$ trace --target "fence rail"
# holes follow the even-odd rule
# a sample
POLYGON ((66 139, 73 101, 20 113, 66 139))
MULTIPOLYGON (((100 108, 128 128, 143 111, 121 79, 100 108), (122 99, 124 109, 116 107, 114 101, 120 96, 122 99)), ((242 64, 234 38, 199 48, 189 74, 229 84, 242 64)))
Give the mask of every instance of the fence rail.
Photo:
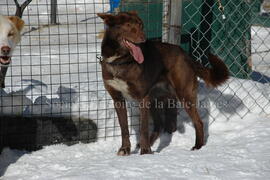
MULTIPOLYGON (((26 23, 21 42, 14 53, 12 64, 8 71, 6 81, 6 89, 0 89, 0 114, 1 121, 0 136, 0 146, 8 145, 17 143, 16 139, 26 139, 18 144, 27 147, 32 143, 36 143, 36 148, 46 144, 61 142, 94 141, 99 138, 114 137, 120 135, 119 127, 112 101, 103 86, 99 62, 101 39, 97 36, 104 28, 103 22, 95 16, 97 12, 108 12, 112 11, 109 0, 68 0, 33 0, 25 10, 23 18, 26 23), (57 1, 57 9, 53 7, 57 1), (28 140, 35 138, 35 142, 28 140), (23 134, 25 138, 20 137, 23 134)), ((181 39, 181 45, 195 59, 207 64, 205 56, 209 51, 217 54, 224 59, 230 69, 233 76, 241 77, 242 79, 232 77, 228 83, 217 89, 208 89, 200 82, 199 101, 201 105, 200 114, 207 127, 216 121, 229 120, 234 117, 245 118, 250 112, 259 113, 269 117, 270 107, 269 96, 270 68, 270 29, 266 26, 270 18, 265 14, 261 16, 261 4, 256 1, 222 0, 192 1, 182 0, 181 34, 174 33, 176 42, 181 39), (224 8, 224 12, 219 11, 219 1, 224 8)), ((158 39, 168 40, 168 31, 173 30, 175 26, 174 21, 169 17, 172 9, 168 0, 146 0, 142 1, 122 0, 119 7, 120 11, 136 9, 144 21, 148 37, 158 39)), ((135 104, 129 103, 129 121, 131 134, 135 134, 139 130, 138 111, 135 104)), ((13 15, 17 11, 13 0, 0 1, 0 14, 13 15)), ((188 121, 185 113, 182 110, 179 114, 179 127, 183 120, 188 121)))

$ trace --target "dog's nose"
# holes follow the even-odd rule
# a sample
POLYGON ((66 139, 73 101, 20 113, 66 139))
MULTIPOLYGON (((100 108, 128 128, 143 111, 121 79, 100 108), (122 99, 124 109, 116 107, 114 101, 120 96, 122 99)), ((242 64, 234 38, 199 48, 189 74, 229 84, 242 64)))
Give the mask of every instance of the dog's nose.
POLYGON ((11 48, 7 46, 3 46, 1 49, 1 52, 2 54, 7 56, 8 55, 9 55, 11 48))

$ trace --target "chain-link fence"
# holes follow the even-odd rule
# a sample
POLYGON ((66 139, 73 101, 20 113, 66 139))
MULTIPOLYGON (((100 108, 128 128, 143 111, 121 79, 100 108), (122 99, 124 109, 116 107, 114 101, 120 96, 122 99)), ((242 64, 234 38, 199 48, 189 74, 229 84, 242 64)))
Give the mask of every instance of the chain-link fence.
MULTIPOLYGON (((269 77, 270 73, 270 34, 269 1, 247 0, 208 0, 204 1, 198 0, 191 1, 183 0, 182 24, 181 35, 182 33, 181 45, 187 52, 196 59, 201 61, 203 64, 207 64, 207 54, 211 52, 220 56, 225 62, 230 70, 232 77, 238 78, 231 78, 231 82, 227 84, 220 90, 223 95, 217 98, 213 101, 218 101, 225 98, 228 111, 224 109, 218 112, 229 120, 233 114, 243 118, 250 112, 255 112, 269 116, 269 90, 268 90, 270 79, 269 77), (232 98, 224 97, 229 93, 234 95, 232 98)), ((212 116, 212 121, 217 120, 215 114, 211 113, 208 115, 212 116)), ((207 96, 211 97, 213 93, 211 92, 207 96)))
MULTIPOLYGON (((25 10, 22 18, 25 22, 25 26, 21 42, 14 53, 11 66, 9 67, 6 79, 6 88, 1 90, 0 104, 1 116, 1 146, 22 147, 28 149, 34 149, 46 144, 50 144, 60 142, 71 144, 78 141, 87 142, 95 141, 99 137, 106 137, 106 134, 108 126, 105 121, 109 110, 102 108, 97 105, 107 102, 109 98, 105 93, 100 73, 100 68, 97 57, 100 53, 100 44, 101 40, 97 36, 100 31, 104 28, 103 22, 96 17, 96 13, 109 11, 110 7, 109 2, 101 0, 97 1, 91 0, 70 1, 64 0, 53 1, 45 0, 33 0, 25 10), (52 7, 51 2, 57 2, 57 15, 53 16, 52 7), (52 17, 56 18, 56 22, 53 22, 52 17)), ((0 2, 0 12, 4 15, 15 15, 16 7, 13 0, 5 0, 0 2)), ((21 4, 25 1, 18 1, 21 4)), ((110 128, 115 128, 111 124, 110 128)))
MULTIPOLYGON (((99 138, 115 137, 120 135, 118 122, 111 98, 104 89, 99 62, 101 41, 100 34, 104 28, 103 22, 97 18, 96 13, 103 12, 136 10, 144 21, 148 38, 178 43, 195 59, 207 65, 207 54, 211 52, 220 56, 226 63, 230 69, 232 77, 228 83, 217 89, 208 89, 201 82, 199 93, 200 114, 207 128, 215 121, 233 118, 245 118, 250 112, 259 113, 268 116, 270 111, 269 97, 270 53, 270 22, 267 1, 243 0, 178 0, 175 5, 171 5, 175 1, 163 0, 124 0, 120 1, 98 0, 68 0, 32 0, 22 16, 26 24, 24 29, 21 43, 16 49, 6 77, 6 89, 1 89, 0 100, 1 121, 0 134, 0 146, 7 146, 19 148, 36 149, 43 145, 61 142, 71 144, 79 141, 86 142, 92 142, 99 138), (57 3, 57 9, 52 9, 57 3)), ((129 103, 129 125, 131 134, 135 134, 139 129, 139 125, 137 108, 129 103)), ((13 0, 5 0, 0 2, 0 12, 4 15, 13 15, 17 11, 13 0)), ((178 125, 179 132, 183 132, 183 122, 188 121, 186 114, 181 110, 178 125)))

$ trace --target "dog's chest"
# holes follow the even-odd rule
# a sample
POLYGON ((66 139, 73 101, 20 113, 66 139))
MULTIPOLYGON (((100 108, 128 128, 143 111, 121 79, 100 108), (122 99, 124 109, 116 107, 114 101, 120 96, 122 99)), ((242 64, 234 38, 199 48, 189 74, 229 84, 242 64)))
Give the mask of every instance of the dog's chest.
POLYGON ((144 93, 145 86, 144 82, 141 77, 141 75, 142 71, 138 65, 130 64, 131 65, 118 66, 114 66, 104 63, 102 65, 102 71, 104 82, 107 86, 109 86, 115 90, 121 92, 123 96, 127 99, 134 100, 140 99, 145 92, 144 93))
POLYGON ((121 92, 124 97, 128 99, 134 99, 131 96, 129 91, 129 87, 126 81, 122 80, 118 78, 114 78, 110 80, 106 80, 106 82, 105 83, 110 86, 114 89, 121 92))

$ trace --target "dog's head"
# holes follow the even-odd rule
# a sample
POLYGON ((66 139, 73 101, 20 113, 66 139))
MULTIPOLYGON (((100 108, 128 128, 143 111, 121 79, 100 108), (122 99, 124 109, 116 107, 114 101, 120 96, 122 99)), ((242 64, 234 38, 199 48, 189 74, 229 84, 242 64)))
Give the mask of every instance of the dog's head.
POLYGON ((15 16, 1 16, 0 14, 0 63, 3 65, 8 65, 11 61, 11 57, 14 50, 16 46, 20 41, 21 39, 20 33, 23 28, 24 25, 24 21, 19 18, 15 16))
POLYGON ((129 51, 137 62, 142 63, 144 59, 140 48, 139 49, 139 44, 145 42, 146 40, 145 34, 143 28, 143 22, 140 18, 136 12, 132 11, 130 12, 121 12, 116 15, 109 14, 105 13, 98 13, 97 15, 104 20, 105 26, 106 24, 106 29, 105 36, 109 34, 110 38, 114 39, 115 40, 119 43, 121 47, 128 49, 129 51))

